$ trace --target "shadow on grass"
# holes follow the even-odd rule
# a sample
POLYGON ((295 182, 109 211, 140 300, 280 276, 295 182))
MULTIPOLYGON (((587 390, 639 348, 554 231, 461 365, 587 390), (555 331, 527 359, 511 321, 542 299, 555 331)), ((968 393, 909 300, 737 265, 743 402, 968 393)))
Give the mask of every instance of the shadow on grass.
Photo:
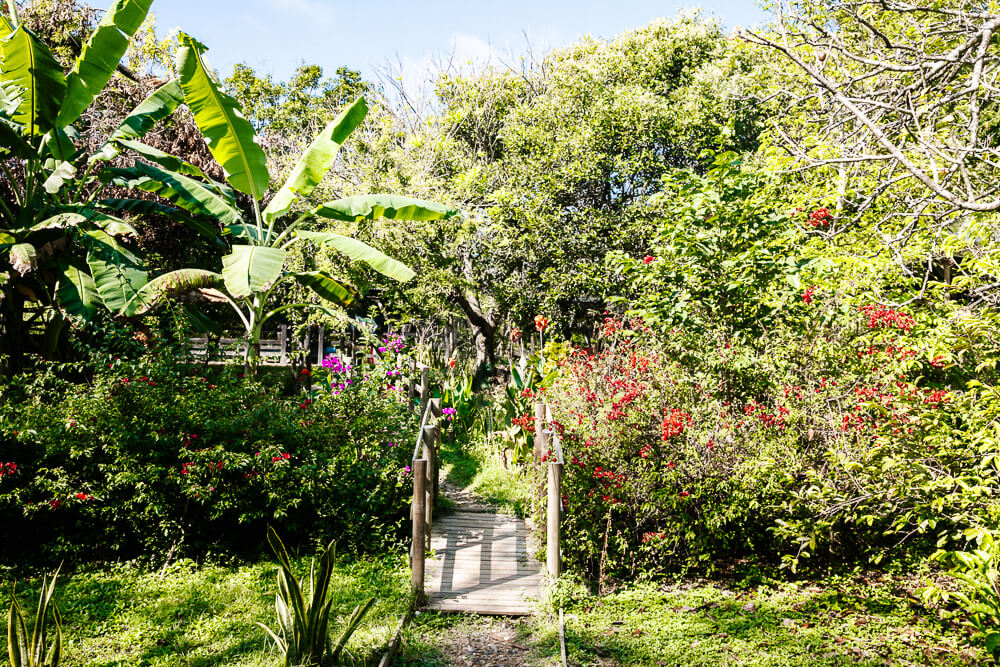
MULTIPOLYGON (((817 586, 777 591, 749 592, 739 595, 708 586, 662 591, 649 587, 574 603, 567 610, 566 640, 572 660, 586 664, 715 666, 721 664, 829 666, 846 665, 926 664, 949 665, 976 664, 985 656, 966 645, 962 636, 945 630, 933 619, 918 615, 910 601, 885 589, 839 590, 817 586)), ((540 649, 550 656, 558 655, 558 639, 553 629, 540 638, 540 649)))

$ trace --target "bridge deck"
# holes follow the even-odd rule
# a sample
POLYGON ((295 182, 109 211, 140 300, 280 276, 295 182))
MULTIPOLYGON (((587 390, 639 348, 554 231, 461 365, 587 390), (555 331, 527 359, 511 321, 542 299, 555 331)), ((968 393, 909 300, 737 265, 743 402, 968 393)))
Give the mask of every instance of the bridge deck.
POLYGON ((541 595, 543 577, 541 564, 531 556, 535 549, 529 530, 524 520, 510 515, 456 511, 434 520, 431 546, 436 555, 426 561, 426 609, 490 615, 531 615, 541 595))

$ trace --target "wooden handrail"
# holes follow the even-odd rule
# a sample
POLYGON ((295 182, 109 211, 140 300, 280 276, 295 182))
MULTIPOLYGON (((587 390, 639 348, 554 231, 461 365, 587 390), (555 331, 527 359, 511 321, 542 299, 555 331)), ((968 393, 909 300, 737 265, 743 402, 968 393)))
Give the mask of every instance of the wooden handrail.
POLYGON ((430 548, 430 542, 433 523, 433 512, 437 502, 439 492, 438 473, 438 457, 437 453, 441 440, 440 427, 436 424, 428 424, 431 418, 438 419, 442 414, 439 398, 429 399, 428 373, 422 372, 423 383, 421 390, 423 413, 411 461, 413 478, 413 499, 411 509, 412 530, 411 555, 411 584, 418 607, 425 599, 424 578, 426 553, 430 548))

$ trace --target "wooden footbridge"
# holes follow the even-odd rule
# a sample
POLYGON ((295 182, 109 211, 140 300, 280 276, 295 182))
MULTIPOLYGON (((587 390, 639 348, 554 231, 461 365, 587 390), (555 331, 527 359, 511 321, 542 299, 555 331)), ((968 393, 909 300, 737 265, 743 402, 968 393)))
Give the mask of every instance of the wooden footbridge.
POLYGON ((411 581, 418 605, 426 609, 450 612, 512 616, 531 615, 538 606, 545 584, 559 575, 559 524, 561 512, 560 486, 562 470, 561 448, 555 431, 544 427, 552 418, 544 404, 536 406, 535 462, 540 463, 542 451, 551 451, 554 456, 548 465, 545 568, 534 556, 538 548, 531 525, 523 519, 510 515, 493 513, 480 508, 470 511, 462 509, 436 516, 434 510, 439 493, 439 462, 440 428, 432 422, 441 415, 439 400, 424 401, 425 408, 412 462, 414 489, 412 509, 411 581))

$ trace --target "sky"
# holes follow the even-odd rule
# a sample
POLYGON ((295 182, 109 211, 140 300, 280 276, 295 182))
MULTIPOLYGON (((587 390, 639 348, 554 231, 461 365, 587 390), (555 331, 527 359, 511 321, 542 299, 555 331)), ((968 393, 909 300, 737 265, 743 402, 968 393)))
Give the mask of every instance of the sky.
MULTIPOLYGON (((643 26, 659 16, 673 16, 681 9, 700 5, 674 0, 565 0, 557 3, 545 0, 428 0, 407 2, 364 0, 155 0, 152 7, 159 35, 180 28, 208 46, 208 61, 225 77, 236 63, 245 62, 261 74, 270 74, 279 80, 287 80, 299 64, 319 64, 329 76, 341 65, 360 71, 370 81, 387 68, 411 85, 435 71, 446 56, 462 67, 477 67, 487 62, 516 64, 529 44, 536 55, 571 43, 585 35, 608 38, 628 29, 643 26)), ((700 6, 705 14, 719 19, 727 28, 765 23, 768 17, 752 0, 703 0, 700 6)))

